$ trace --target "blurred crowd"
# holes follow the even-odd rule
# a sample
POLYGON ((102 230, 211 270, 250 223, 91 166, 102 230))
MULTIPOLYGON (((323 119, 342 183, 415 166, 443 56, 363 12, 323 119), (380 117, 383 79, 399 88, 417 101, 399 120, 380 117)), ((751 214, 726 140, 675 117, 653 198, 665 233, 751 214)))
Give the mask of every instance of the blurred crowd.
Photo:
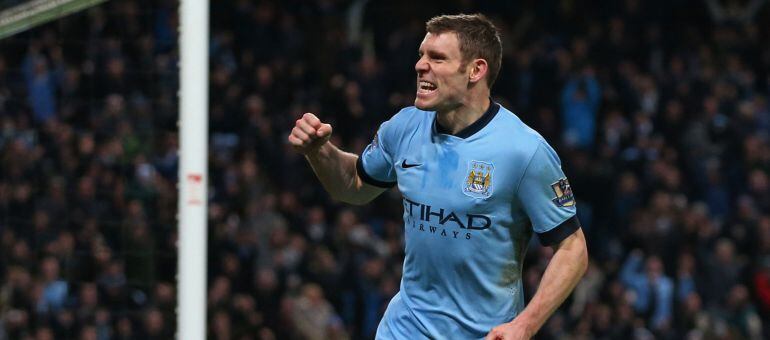
MULTIPOLYGON (((492 96, 542 134, 557 151, 574 190, 591 257, 589 270, 570 298, 537 335, 542 339, 760 339, 770 337, 770 24, 770 6, 761 1, 624 0, 604 3, 570 0, 476 2, 468 1, 235 0, 211 2, 210 79, 210 180, 207 306, 210 339, 371 339, 388 301, 398 291, 404 252, 400 194, 392 189, 366 206, 354 207, 330 200, 301 155, 294 153, 285 141, 294 120, 309 111, 334 125, 333 142, 350 152, 361 152, 381 122, 414 100, 414 66, 426 19, 441 13, 484 12, 502 28, 504 51, 502 70, 492 96)), ((167 339, 176 334, 176 223, 178 50, 176 2, 170 0, 113 2, 0 41, 0 335, 0 339, 167 339)), ((553 251, 532 240, 523 272, 527 299, 532 296, 553 251)))

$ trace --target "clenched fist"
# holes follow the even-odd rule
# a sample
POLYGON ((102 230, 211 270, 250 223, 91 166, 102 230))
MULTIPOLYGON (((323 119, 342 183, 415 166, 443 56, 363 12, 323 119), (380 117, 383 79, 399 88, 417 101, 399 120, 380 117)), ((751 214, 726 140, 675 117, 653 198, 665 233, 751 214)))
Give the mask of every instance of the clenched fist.
POLYGON ((288 140, 295 150, 305 155, 314 153, 330 139, 332 132, 332 126, 321 122, 313 113, 305 113, 301 118, 296 121, 295 126, 288 137, 288 140))

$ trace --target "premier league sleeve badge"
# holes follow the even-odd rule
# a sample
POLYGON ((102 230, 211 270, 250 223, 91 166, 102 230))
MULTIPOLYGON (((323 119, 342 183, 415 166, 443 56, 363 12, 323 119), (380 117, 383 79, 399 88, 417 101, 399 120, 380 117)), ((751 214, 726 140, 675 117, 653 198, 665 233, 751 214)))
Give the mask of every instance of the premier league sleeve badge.
POLYGON ((570 184, 566 178, 561 178, 556 182, 550 185, 556 196, 552 200, 553 203, 559 207, 571 207, 575 205, 574 196, 570 184))

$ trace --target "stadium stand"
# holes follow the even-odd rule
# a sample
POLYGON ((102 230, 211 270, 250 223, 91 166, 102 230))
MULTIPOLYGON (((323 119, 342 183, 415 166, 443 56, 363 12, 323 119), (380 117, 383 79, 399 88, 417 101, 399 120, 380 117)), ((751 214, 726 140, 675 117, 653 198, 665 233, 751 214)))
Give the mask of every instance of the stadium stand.
MULTIPOLYGON (((537 338, 761 339, 770 337, 770 24, 770 5, 737 16, 741 1, 726 1, 728 8, 681 0, 472 2, 468 1, 372 1, 359 14, 349 10, 354 0, 212 1, 210 92, 210 173, 208 305, 210 339, 372 339, 387 301, 398 290, 403 254, 400 194, 392 190, 365 207, 350 207, 329 199, 304 161, 285 144, 286 134, 302 112, 314 112, 335 126, 334 141, 348 151, 361 152, 380 123, 413 101, 416 48, 424 35, 424 20, 441 13, 484 12, 503 28, 504 64, 492 95, 546 137, 559 153, 576 196, 591 255, 590 269, 570 299, 548 322, 537 338), (360 32, 349 22, 360 19, 360 32)), ((110 3, 0 43, 0 316, 0 339, 157 339, 173 337, 175 325, 177 103, 176 6, 173 1, 127 1, 110 3)), ((524 274, 527 297, 532 295, 551 252, 532 241, 524 274)))

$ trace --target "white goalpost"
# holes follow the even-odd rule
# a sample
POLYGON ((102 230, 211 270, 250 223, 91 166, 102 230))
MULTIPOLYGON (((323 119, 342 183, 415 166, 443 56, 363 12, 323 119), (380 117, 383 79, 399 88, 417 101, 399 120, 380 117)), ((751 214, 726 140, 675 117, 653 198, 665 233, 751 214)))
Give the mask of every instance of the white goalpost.
POLYGON ((207 191, 208 175, 207 171, 208 139, 208 66, 209 0, 180 0, 180 21, 179 47, 180 55, 179 132, 180 139, 178 197, 178 252, 177 339, 191 340, 205 339, 206 335, 207 212, 207 191))

